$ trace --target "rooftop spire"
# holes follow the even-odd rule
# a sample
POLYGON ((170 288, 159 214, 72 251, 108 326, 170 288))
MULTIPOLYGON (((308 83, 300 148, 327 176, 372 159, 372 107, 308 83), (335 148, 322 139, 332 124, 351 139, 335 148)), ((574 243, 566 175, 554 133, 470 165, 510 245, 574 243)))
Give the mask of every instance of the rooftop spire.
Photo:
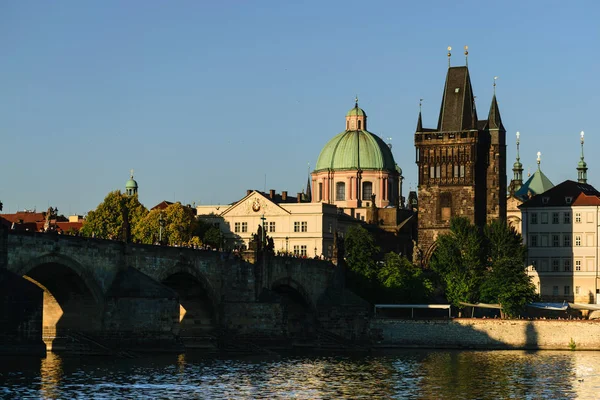
POLYGON ((464 52, 466 65, 468 68, 468 46, 466 45, 465 44, 464 49, 465 51, 464 52))
POLYGON ((451 63, 450 61, 451 57, 451 53, 452 47, 450 46, 449 45, 447 49, 448 51, 447 55, 448 57, 448 65, 449 69, 451 67, 451 63))
POLYGON ((493 96, 488 117, 488 129, 499 129, 504 130, 496 97, 496 81, 499 77, 495 76, 493 86, 493 96))
POLYGON ((419 101, 419 111, 417 127, 416 132, 422 132, 423 128, 422 127, 422 118, 421 114, 422 104, 423 99, 421 98, 419 101))
POLYGON ((312 201, 311 181, 310 167, 310 163, 308 163, 308 177, 306 191, 306 200, 310 202, 311 201, 312 201))
POLYGON ((540 168, 541 160, 541 153, 539 150, 537 153, 537 160, 538 170, 542 169, 540 168))
POLYGON ((358 95, 356 95, 355 98, 355 108, 358 108, 358 95))
POLYGON ((580 138, 581 146, 581 154, 577 169, 578 173, 578 182, 581 183, 587 183, 587 165, 585 161, 584 160, 584 131, 581 131, 580 135, 581 139, 580 138))
POLYGON ((510 192, 513 193, 517 191, 523 184, 523 166, 520 162, 519 146, 520 144, 520 132, 516 132, 516 151, 517 149, 516 157, 516 161, 513 165, 513 179, 510 185, 510 192))

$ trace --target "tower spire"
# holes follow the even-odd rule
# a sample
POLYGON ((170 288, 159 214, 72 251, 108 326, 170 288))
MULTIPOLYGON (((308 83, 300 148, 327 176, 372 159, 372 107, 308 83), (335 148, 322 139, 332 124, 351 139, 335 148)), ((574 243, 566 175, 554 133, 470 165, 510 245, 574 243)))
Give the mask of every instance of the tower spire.
POLYGON ((537 161, 538 171, 542 170, 541 169, 540 167, 541 161, 541 153, 539 150, 537 153, 537 161))
POLYGON ((450 46, 449 45, 447 49, 448 51, 447 55, 448 57, 448 68, 452 67, 451 66, 451 53, 452 47, 450 46))
POLYGON ((421 114, 422 104, 423 99, 421 98, 419 102, 419 111, 417 127, 416 132, 422 132, 423 128, 422 127, 422 118, 421 114))
POLYGON ((520 147, 520 132, 516 132, 516 161, 513 165, 513 179, 510 185, 510 192, 513 193, 517 191, 523 184, 523 166, 520 160, 519 145, 520 147))
POLYGON ((580 136, 581 149, 581 153, 580 160, 577 167, 578 175, 578 182, 586 184, 587 182, 587 164, 584 160, 584 131, 581 131, 580 136))
POLYGON ((467 67, 468 67, 468 47, 466 44, 464 47, 465 62, 467 67))

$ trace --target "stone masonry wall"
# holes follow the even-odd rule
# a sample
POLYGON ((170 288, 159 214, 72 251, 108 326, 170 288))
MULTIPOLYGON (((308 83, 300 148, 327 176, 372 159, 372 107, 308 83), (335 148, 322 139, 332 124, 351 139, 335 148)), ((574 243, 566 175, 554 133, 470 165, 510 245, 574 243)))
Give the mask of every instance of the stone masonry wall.
POLYGON ((577 350, 600 350, 600 322, 585 320, 511 320, 477 319, 429 320, 397 320, 373 319, 370 326, 372 344, 377 347, 461 348, 498 349, 540 349, 569 350, 571 341, 577 350))

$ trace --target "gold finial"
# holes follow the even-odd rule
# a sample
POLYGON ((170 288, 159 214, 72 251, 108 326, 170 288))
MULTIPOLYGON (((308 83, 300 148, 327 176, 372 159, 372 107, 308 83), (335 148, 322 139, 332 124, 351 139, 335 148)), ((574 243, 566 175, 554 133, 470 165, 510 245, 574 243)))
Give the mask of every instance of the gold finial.
POLYGON ((498 78, 498 76, 494 76, 493 89, 493 93, 495 96, 496 92, 496 81, 498 78))
POLYGON ((581 139, 581 142, 583 145, 584 141, 584 131, 581 131, 580 135, 581 139))
POLYGON ((451 53, 452 47, 450 46, 447 47, 448 53, 447 52, 448 60, 448 66, 449 68, 451 64, 450 63, 451 53))
POLYGON ((468 66, 468 47, 466 44, 464 47, 464 53, 466 62, 466 66, 468 66))
POLYGON ((355 98, 355 107, 358 107, 358 95, 356 95, 355 98))
POLYGON ((539 150, 537 153, 537 158, 538 170, 539 170, 541 162, 541 153, 539 150))
POLYGON ((134 169, 131 169, 130 172, 131 179, 133 179, 134 173, 134 169))

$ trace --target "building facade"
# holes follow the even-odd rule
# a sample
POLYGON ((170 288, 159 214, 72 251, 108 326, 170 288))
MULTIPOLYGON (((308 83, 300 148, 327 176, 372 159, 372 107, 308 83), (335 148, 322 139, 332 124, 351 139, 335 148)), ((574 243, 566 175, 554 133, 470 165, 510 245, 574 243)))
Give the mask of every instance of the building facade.
POLYGON ((521 204, 523 237, 528 248, 527 271, 544 301, 566 301, 582 303, 598 303, 598 274, 600 219, 600 192, 588 184, 567 180, 539 195, 533 197, 521 204))
POLYGON ((437 128, 424 128, 420 111, 414 138, 418 171, 418 243, 426 258, 431 254, 438 235, 448 231, 451 217, 464 216, 477 225, 482 226, 493 219, 506 219, 506 156, 505 129, 502 122, 495 93, 492 100, 487 119, 479 120, 477 114, 473 91, 467 66, 449 67, 447 74, 437 128))
POLYGON ((288 253, 303 257, 320 257, 329 258, 333 256, 334 237, 336 232, 343 237, 344 233, 350 225, 358 223, 355 219, 339 214, 336 206, 326 203, 302 202, 303 195, 299 194, 295 197, 289 197, 285 191, 278 195, 273 189, 268 193, 249 190, 244 198, 230 205, 200 205, 196 207, 198 218, 219 228, 225 237, 225 249, 248 249, 254 234, 258 232, 259 227, 264 230, 265 234, 273 240, 275 253, 288 253))

